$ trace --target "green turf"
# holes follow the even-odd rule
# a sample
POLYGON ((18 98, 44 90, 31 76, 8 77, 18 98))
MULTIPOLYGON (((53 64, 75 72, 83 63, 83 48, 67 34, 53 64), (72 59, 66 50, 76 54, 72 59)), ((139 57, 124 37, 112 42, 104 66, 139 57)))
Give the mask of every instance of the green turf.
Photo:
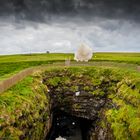
POLYGON ((27 77, 11 88, 3 93, 4 94, 0 94, 0 140, 5 140, 3 139, 10 140, 17 140, 21 139, 20 136, 23 139, 29 139, 30 134, 32 137, 32 139, 43 139, 44 133, 46 128, 46 124, 44 122, 48 121, 47 120, 48 112, 46 112, 46 109, 48 104, 48 100, 46 96, 46 87, 40 83, 40 77, 36 76, 29 76, 31 77, 27 77), (27 135, 29 136, 27 138, 26 134, 27 135))
POLYGON ((30 54, 14 55, 6 55, 0 56, 0 63, 4 63, 5 61, 5 63, 10 62, 23 62, 38 61, 61 61, 66 59, 70 57, 71 58, 73 58, 73 54, 56 53, 50 53, 52 54, 30 54))
POLYGON ((72 57, 72 54, 30 54, 32 55, 27 54, 25 55, 8 55, 0 56, 0 80, 2 80, 9 77, 10 76, 26 68, 33 67, 33 66, 37 66, 49 64, 58 61, 56 62, 60 62, 63 61, 69 57, 73 58, 72 57))
POLYGON ((93 56, 93 60, 100 61, 112 61, 123 62, 136 64, 140 64, 140 53, 95 53, 94 58, 93 56))
MULTIPOLYGON (((30 54, 14 55, 1 55, 0 58, 0 63, 15 62, 21 62, 25 61, 23 62, 36 61, 60 61, 70 58, 72 61, 74 57, 74 54, 70 54, 69 52, 69 54, 59 53, 51 53, 49 54, 30 54)), ((92 60, 99 61, 112 61, 125 62, 129 62, 137 64, 140 64, 140 53, 94 53, 92 60)))
MULTIPOLYGON (((74 56, 74 54, 55 53, 52 53, 48 54, 35 54, 9 55, 1 55, 0 58, 0 80, 2 80, 9 77, 14 74, 26 68, 42 65, 50 63, 58 62, 62 62, 64 65, 64 61, 69 58, 69 59, 73 60, 74 56)), ((136 69, 136 66, 134 65, 140 64, 140 53, 94 53, 92 60, 89 62, 94 62, 94 64, 92 65, 101 66, 99 65, 106 66, 113 66, 122 67, 130 69, 136 69), (131 64, 131 65, 123 65, 122 63, 131 64), (121 62, 121 64, 119 64, 120 62, 121 62), (118 63, 116 63, 117 61, 118 63), (132 65, 133 64, 133 67, 132 65)), ((79 64, 78 62, 77 64, 79 64)))

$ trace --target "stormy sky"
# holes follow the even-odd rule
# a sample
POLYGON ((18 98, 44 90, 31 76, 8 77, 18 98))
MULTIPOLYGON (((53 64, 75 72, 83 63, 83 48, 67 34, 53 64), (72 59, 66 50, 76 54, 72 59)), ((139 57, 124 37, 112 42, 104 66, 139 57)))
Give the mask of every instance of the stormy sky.
POLYGON ((92 48, 94 52, 140 52, 140 44, 139 46, 140 38, 140 0, 0 0, 0 54, 8 54, 37 53, 49 51, 52 52, 66 52, 68 53, 75 52, 80 44, 82 43, 86 44, 92 48))

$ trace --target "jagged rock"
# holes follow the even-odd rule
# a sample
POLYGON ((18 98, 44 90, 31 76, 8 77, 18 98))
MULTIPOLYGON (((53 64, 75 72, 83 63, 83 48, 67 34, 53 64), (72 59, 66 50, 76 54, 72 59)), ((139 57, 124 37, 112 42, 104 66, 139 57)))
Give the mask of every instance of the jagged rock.
POLYGON ((57 70, 50 73, 46 73, 44 80, 43 80, 50 90, 49 94, 53 102, 52 107, 57 110, 61 110, 67 113, 77 117, 81 119, 82 118, 86 118, 87 120, 91 120, 90 130, 88 134, 89 134, 90 140, 108 140, 121 139, 119 138, 126 139, 137 139, 139 136, 140 127, 139 126, 139 104, 140 100, 139 91, 140 83, 136 76, 134 79, 132 84, 132 78, 126 78, 126 73, 115 70, 113 71, 109 69, 103 68, 99 69, 93 68, 89 68, 72 68, 61 70, 57 70), (131 128, 133 123, 135 124, 135 129, 134 127, 135 132, 133 132, 131 128), (74 94, 78 92, 78 97, 74 94), (127 112, 128 117, 125 116, 127 112))

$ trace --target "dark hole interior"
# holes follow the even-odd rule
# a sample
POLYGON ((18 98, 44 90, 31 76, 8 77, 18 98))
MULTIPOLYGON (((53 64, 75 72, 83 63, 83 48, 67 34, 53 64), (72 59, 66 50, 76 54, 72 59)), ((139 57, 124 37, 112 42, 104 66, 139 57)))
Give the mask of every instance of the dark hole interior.
POLYGON ((58 111, 53 113, 53 118, 52 127, 49 134, 46 138, 46 140, 54 140, 60 136, 63 138, 65 138, 67 140, 89 140, 89 138, 88 134, 91 127, 92 121, 90 120, 77 117, 71 115, 61 111, 58 111))

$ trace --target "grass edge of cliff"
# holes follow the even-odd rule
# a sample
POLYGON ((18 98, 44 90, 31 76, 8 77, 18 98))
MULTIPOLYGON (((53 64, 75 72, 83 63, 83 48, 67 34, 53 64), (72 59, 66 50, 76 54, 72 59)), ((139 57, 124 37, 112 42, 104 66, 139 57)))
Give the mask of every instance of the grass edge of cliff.
MULTIPOLYGON (((31 139, 41 139, 44 135, 45 121, 47 121, 48 115, 47 109, 48 103, 48 99, 46 96, 47 90, 48 90, 46 86, 42 84, 42 78, 40 74, 35 74, 37 75, 27 77, 16 85, 4 93, 0 95, 0 108, 1 112, 0 117, 0 138, 4 137, 12 140, 17 140, 21 138, 31 139)), ((140 135, 140 102, 139 104, 140 98, 140 78, 138 78, 140 75, 139 73, 132 73, 129 71, 125 71, 114 68, 107 68, 85 67, 86 68, 79 67, 75 68, 72 68, 66 68, 64 70, 71 69, 73 74, 81 74, 81 69, 91 76, 95 75, 98 79, 98 75, 102 74, 101 80, 107 81, 110 79, 118 81, 117 77, 118 78, 122 78, 117 83, 117 85, 113 85, 109 89, 109 94, 108 98, 111 100, 115 107, 109 109, 104 107, 104 111, 103 109, 104 114, 100 114, 102 118, 103 118, 97 125, 103 129, 105 129, 109 123, 111 128, 113 132, 114 137, 118 140, 133 139, 139 139, 140 135), (92 70, 89 73, 86 69, 92 70), (106 116, 104 118, 102 116, 106 116)), ((57 71, 61 72, 64 68, 50 68, 49 72, 57 70, 57 71)), ((93 81, 98 85, 102 81, 96 80, 93 81)), ((56 78, 55 85, 62 80, 56 78)), ((64 80, 68 82, 68 80, 64 75, 64 80)), ((73 87, 74 92, 76 89, 76 87, 73 87)), ((88 86, 84 89, 88 90, 88 86)))
MULTIPOLYGON (((139 140, 140 138, 140 84, 140 74, 135 72, 123 70, 118 68, 110 68, 84 67, 86 68, 78 67, 76 68, 72 67, 74 68, 57 69, 53 69, 46 71, 46 76, 48 73, 48 79, 46 82, 47 85, 52 88, 57 87, 62 87, 68 89, 63 83, 67 83, 71 82, 69 78, 69 74, 65 77, 64 75, 69 72, 69 69, 72 73, 74 78, 77 74, 77 78, 80 77, 85 74, 89 75, 92 77, 93 75, 93 81, 96 86, 100 86, 103 82, 106 83, 108 82, 110 84, 107 90, 108 90, 108 98, 111 102, 99 112, 100 118, 101 118, 100 122, 97 123, 97 127, 101 129, 106 131, 110 131, 113 135, 114 139, 119 140, 134 139, 139 140), (111 127, 107 130, 104 130, 108 127, 111 127)), ((104 92, 100 91, 96 91, 92 93, 96 96, 104 96, 104 92)), ((71 90, 69 84, 68 86, 71 91, 72 91, 76 92, 78 88, 76 87, 78 86, 73 86, 72 85, 71 90)), ((83 79, 83 85, 86 84, 86 79, 83 79)), ((89 87, 86 86, 85 90, 89 90, 89 87)), ((58 91, 60 91, 60 88, 57 88, 58 91)), ((76 82, 79 84, 80 80, 76 82)))
POLYGON ((37 139, 42 139, 45 135, 46 127, 46 123, 49 117, 48 110, 48 102, 49 102, 46 94, 47 92, 47 87, 42 84, 41 83, 41 78, 40 74, 36 74, 27 77, 5 92, 1 94, 0 95, 0 139, 18 140, 19 139, 32 139, 30 138, 37 139))

